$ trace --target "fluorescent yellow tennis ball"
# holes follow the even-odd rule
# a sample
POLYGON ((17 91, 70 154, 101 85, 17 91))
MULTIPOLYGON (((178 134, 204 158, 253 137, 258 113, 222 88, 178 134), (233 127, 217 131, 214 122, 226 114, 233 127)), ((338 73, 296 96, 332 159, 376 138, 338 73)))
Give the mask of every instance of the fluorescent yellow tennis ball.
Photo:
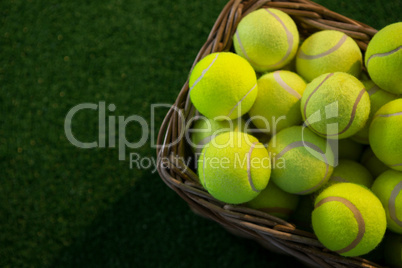
POLYGON ((335 168, 327 184, 326 184, 319 190, 322 191, 332 185, 339 183, 344 183, 346 182, 358 184, 370 188, 372 185, 374 180, 371 174, 364 166, 357 162, 351 160, 341 159, 338 164, 335 168))
POLYGON ((381 174, 374 182, 372 186, 372 190, 382 203, 386 213, 387 219, 387 225, 390 230, 397 233, 402 234, 402 172, 393 170, 388 170, 381 174))
POLYGON ((236 53, 247 59, 257 72, 262 72, 276 70, 281 68, 290 62, 296 54, 299 42, 299 34, 296 25, 289 15, 277 9, 267 8, 269 9, 259 9, 250 13, 243 18, 238 25, 235 35, 233 37, 234 48, 236 53))
POLYGON ((285 192, 278 187, 271 181, 265 189, 255 198, 247 203, 248 207, 260 210, 268 213, 274 216, 284 219, 288 219, 290 215, 294 212, 297 206, 299 200, 299 196, 295 195, 285 192))
POLYGON ((373 176, 375 178, 376 178, 382 173, 386 171, 391 168, 387 166, 377 158, 370 147, 368 147, 363 153, 362 157, 360 162, 368 169, 373 176))
POLYGON ((365 64, 372 80, 380 87, 385 90, 395 94, 402 94, 402 77, 401 73, 402 67, 402 22, 399 22, 388 25, 376 33, 368 45, 365 56, 365 64))
POLYGON ((268 145, 268 151, 272 159, 273 167, 271 177, 274 183, 283 190, 290 193, 304 195, 311 193, 317 190, 327 182, 333 171, 334 156, 331 148, 327 145, 325 140, 315 134, 306 127, 298 126, 294 126, 281 131, 273 137, 268 145))
POLYGON ((374 179, 369 170, 359 163, 355 161, 344 159, 340 159, 338 164, 335 168, 328 182, 324 186, 314 193, 316 197, 324 190, 332 185, 339 183, 345 183, 345 182, 357 184, 369 188, 372 186, 374 179))
POLYGON ((355 134, 364 127, 368 119, 370 110, 370 103, 369 96, 365 89, 363 84, 356 78, 349 74, 340 72, 321 75, 308 84, 301 100, 301 105, 302 115, 306 125, 316 133, 321 136, 331 139, 340 139, 347 138, 355 134))
POLYGON ((302 78, 295 73, 281 70, 269 73, 264 75, 258 79, 258 93, 257 98, 249 112, 249 115, 253 123, 260 129, 267 133, 274 134, 285 128, 295 125, 300 125, 303 121, 300 110, 300 101, 306 86, 306 84, 302 78))
POLYGON ((251 66, 246 60, 234 53, 228 52, 221 52, 219 53, 213 53, 207 56, 197 63, 191 73, 189 81, 190 93, 190 97, 193 104, 198 111, 207 117, 216 120, 231 119, 235 119, 248 112, 254 102, 257 95, 257 80, 255 72, 251 66))
POLYGON ((205 117, 201 117, 197 119, 192 127, 189 131, 191 134, 191 147, 195 153, 200 153, 205 145, 210 142, 213 138, 222 133, 232 131, 241 131, 245 132, 245 123, 244 119, 240 118, 240 117, 236 119, 232 120, 219 120, 210 119, 205 117))
POLYGON ((369 144, 369 128, 372 121, 374 115, 382 106, 391 101, 397 99, 397 96, 381 89, 370 80, 363 80, 362 83, 364 84, 365 88, 369 95, 370 99, 370 105, 371 103, 369 118, 366 123, 363 129, 358 132, 350 138, 358 142, 364 144, 369 144))
POLYGON ((233 204, 238 204, 248 202, 257 196, 267 185, 269 181, 271 172, 271 165, 269 156, 265 147, 253 136, 240 132, 226 132, 217 136, 209 143, 204 147, 198 162, 198 171, 200 182, 211 195, 222 202, 233 204))
POLYGON ((354 40, 342 32, 333 30, 325 30, 316 33, 308 37, 302 44, 296 56, 296 70, 308 82, 325 73, 340 72, 345 72, 357 77, 360 75, 362 67, 362 54, 359 47, 354 40))
POLYGON ((381 107, 374 116, 369 131, 369 139, 371 147, 375 155, 386 165, 393 169, 402 171, 402 99, 397 99, 390 102, 381 107))
POLYGON ((384 241, 384 252, 385 260, 387 264, 397 268, 402 268, 402 235, 387 233, 385 238, 384 241))
POLYGON ((338 183, 324 190, 316 199, 315 204, 315 208, 312 214, 312 221, 314 232, 321 243, 329 249, 338 253, 343 256, 358 256, 366 254, 375 248, 382 240, 386 230, 386 217, 384 209, 380 201, 371 191, 364 187, 353 183, 338 183))

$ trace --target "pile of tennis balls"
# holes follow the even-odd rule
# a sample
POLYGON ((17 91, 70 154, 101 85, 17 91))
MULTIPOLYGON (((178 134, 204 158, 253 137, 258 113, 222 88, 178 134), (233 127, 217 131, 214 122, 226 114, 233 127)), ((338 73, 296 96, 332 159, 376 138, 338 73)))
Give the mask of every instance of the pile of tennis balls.
POLYGON ((188 131, 191 135, 189 142, 197 156, 197 167, 200 183, 218 201, 229 204, 241 204, 287 220, 304 222, 311 226, 319 241, 327 248, 344 256, 360 256, 368 253, 377 247, 383 239, 388 226, 386 241, 391 241, 393 265, 402 266, 401 252, 402 242, 402 72, 402 22, 391 24, 380 30, 371 40, 364 55, 355 41, 345 33, 333 30, 318 31, 304 40, 300 40, 298 28, 290 16, 278 9, 259 9, 245 16, 240 22, 233 37, 233 50, 207 55, 194 66, 189 78, 189 93, 191 101, 199 113, 188 131))

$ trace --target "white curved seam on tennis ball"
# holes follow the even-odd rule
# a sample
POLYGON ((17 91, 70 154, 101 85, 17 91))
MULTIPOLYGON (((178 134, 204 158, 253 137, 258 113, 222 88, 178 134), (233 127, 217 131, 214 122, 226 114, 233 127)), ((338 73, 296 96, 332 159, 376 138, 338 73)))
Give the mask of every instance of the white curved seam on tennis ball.
POLYGON ((402 112, 396 112, 398 113, 388 114, 377 114, 376 117, 384 117, 388 118, 386 117, 401 116, 402 114, 402 112))
POLYGON ((347 39, 347 35, 343 35, 336 45, 332 47, 328 50, 322 53, 315 55, 309 55, 305 54, 300 48, 299 58, 307 60, 317 59, 318 58, 323 57, 332 53, 339 49, 342 45, 347 39))
MULTIPOLYGON (((307 107, 309 102, 311 98, 314 94, 325 82, 328 79, 335 74, 333 73, 331 73, 327 75, 321 82, 313 91, 308 97, 304 104, 303 111, 304 116, 305 120, 305 124, 311 126, 308 121, 307 114, 307 107)), ((314 128, 313 130, 315 131, 314 128)))
POLYGON ((283 27, 286 33, 288 43, 288 47, 287 51, 285 55, 281 60, 274 64, 270 65, 265 65, 259 64, 252 60, 248 55, 245 48, 242 43, 237 29, 235 34, 240 48, 243 53, 244 57, 253 65, 262 68, 272 68, 277 66, 281 64, 288 58, 291 53, 294 41, 293 35, 292 34, 283 22, 277 15, 266 9, 265 9, 268 13, 274 17, 283 27))
POLYGON ((275 71, 273 75, 276 82, 285 90, 290 94, 297 98, 297 99, 301 99, 302 96, 295 90, 289 86, 289 85, 284 82, 280 75, 280 71, 275 71))
POLYGON ((339 202, 345 205, 353 214, 355 219, 358 226, 358 232, 355 239, 347 246, 339 250, 334 251, 340 254, 345 253, 355 248, 360 242, 363 238, 366 230, 366 225, 363 217, 361 213, 355 205, 350 201, 342 197, 334 196, 330 196, 325 198, 324 198, 317 203, 314 209, 316 209, 322 205, 328 202, 339 202))
POLYGON ((239 36, 238 30, 237 29, 235 34, 240 48, 244 56, 250 64, 255 65, 253 66, 257 66, 259 65, 252 60, 251 59, 248 55, 245 49, 239 36))
POLYGON ((351 126, 352 125, 356 115, 357 107, 364 94, 365 92, 366 94, 366 90, 364 87, 359 93, 358 97, 357 97, 353 106, 352 111, 350 118, 350 119, 347 125, 343 130, 336 134, 328 134, 325 136, 335 136, 340 135, 346 132, 351 126))
POLYGON ((388 52, 380 53, 375 54, 371 55, 367 61, 366 67, 367 65, 368 67, 370 60, 371 62, 371 59, 378 57, 383 57, 388 56, 399 51, 401 48, 402 50, 402 46, 400 46, 388 52))
MULTIPOLYGON (((337 133, 331 134, 324 133, 320 132, 312 127, 310 124, 310 127, 311 129, 318 134, 328 137, 341 135, 342 134, 344 133, 351 127, 356 116, 357 107, 365 92, 366 93, 367 92, 365 88, 363 88, 359 93, 359 94, 356 99, 352 108, 352 112, 348 123, 344 128, 344 129, 337 133)), ((307 101, 306 100, 305 109, 306 110, 307 105, 307 101)), ((306 123, 308 123, 307 121, 306 119, 306 123)))
POLYGON ((369 95, 370 96, 371 96, 378 92, 380 89, 377 85, 375 85, 368 90, 367 91, 369 95))
POLYGON ((212 66, 215 62, 217 59, 219 55, 220 54, 216 54, 215 58, 213 60, 207 68, 203 70, 201 74, 194 83, 190 89, 190 91, 200 82, 207 72, 212 66))
POLYGON ((280 158, 289 151, 296 148, 300 147, 304 147, 306 146, 317 152, 323 156, 324 162, 326 165, 326 172, 324 176, 320 182, 318 184, 311 188, 302 191, 297 193, 298 194, 303 194, 308 193, 314 191, 322 186, 325 182, 329 172, 329 162, 324 153, 319 147, 312 143, 304 141, 297 141, 292 143, 287 146, 279 153, 275 156, 276 160, 280 158))
POLYGON ((286 60, 289 56, 291 53, 293 47, 294 39, 292 34, 281 19, 274 13, 267 9, 264 9, 269 13, 281 24, 284 29, 286 33, 288 44, 288 48, 286 53, 284 57, 277 63, 269 66, 271 68, 279 65, 286 61, 286 60))
POLYGON ((401 192, 402 190, 402 181, 395 186, 391 193, 391 195, 389 199, 388 206, 389 212, 391 219, 401 227, 402 227, 402 220, 398 219, 396 212, 396 199, 399 194, 402 194, 401 192))
POLYGON ((317 185, 310 188, 297 193, 295 193, 301 195, 316 191, 317 190, 327 181, 326 178, 328 177, 329 173, 329 163, 327 158, 323 151, 317 146, 311 143, 305 142, 304 143, 308 145, 308 147, 320 153, 323 158, 324 162, 326 166, 326 169, 324 177, 322 179, 317 185))
POLYGON ((257 192, 261 192, 261 190, 256 189, 253 182, 251 174, 251 156, 252 152, 255 147, 255 145, 259 142, 254 142, 251 146, 247 156, 248 156, 247 167, 248 180, 251 187, 253 191, 257 192))
POLYGON ((233 108, 232 108, 227 116, 228 117, 230 117, 233 112, 241 103, 257 86, 257 82, 242 98, 242 99, 239 100, 233 108))

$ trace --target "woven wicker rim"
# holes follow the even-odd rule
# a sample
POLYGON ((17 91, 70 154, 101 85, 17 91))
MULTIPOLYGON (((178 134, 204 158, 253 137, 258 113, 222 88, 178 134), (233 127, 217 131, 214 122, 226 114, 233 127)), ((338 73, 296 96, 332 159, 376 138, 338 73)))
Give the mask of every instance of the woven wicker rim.
MULTIPOLYGON (((187 202, 191 209, 196 213, 219 223, 229 231, 239 236, 253 239, 269 250, 289 254, 314 267, 382 267, 382 266, 367 260, 358 257, 350 258, 343 257, 324 248, 314 234, 297 229, 295 225, 266 213, 241 206, 228 205, 213 198, 199 183, 198 177, 192 164, 186 165, 186 160, 193 156, 184 139, 178 139, 180 133, 184 133, 186 124, 198 114, 189 99, 189 87, 187 79, 174 104, 167 114, 161 126, 157 141, 158 172, 163 181, 183 199, 187 202)), ((232 49, 232 37, 240 20, 249 13, 259 8, 274 8, 279 9, 290 15, 298 26, 301 37, 306 37, 317 31, 327 29, 342 31, 355 40, 363 53, 366 49, 368 42, 377 31, 369 26, 346 17, 308 0, 279 1, 237 0, 230 0, 223 9, 216 21, 206 41, 196 57, 192 67, 205 56, 213 52, 228 51, 232 49)))

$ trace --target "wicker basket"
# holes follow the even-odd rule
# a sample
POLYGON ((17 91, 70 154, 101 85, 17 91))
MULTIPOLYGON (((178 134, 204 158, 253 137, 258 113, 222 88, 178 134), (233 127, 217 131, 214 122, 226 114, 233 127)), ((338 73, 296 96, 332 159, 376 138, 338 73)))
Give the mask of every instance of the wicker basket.
MULTIPOLYGON (((186 161, 194 157, 184 138, 180 138, 180 134, 185 132, 187 124, 197 113, 188 97, 189 87, 187 81, 181 90, 174 105, 167 114, 160 129, 158 137, 158 172, 165 183, 187 202, 193 211, 200 215, 218 222, 229 231, 239 236, 254 239, 269 250, 288 254, 313 267, 380 267, 382 266, 361 258, 347 258, 325 249, 313 234, 299 229, 295 225, 263 212, 240 206, 227 205, 213 198, 199 183, 195 169, 194 161, 186 161)), ((364 53, 369 41, 377 31, 366 25, 331 11, 322 6, 308 0, 279 1, 257 0, 231 0, 223 9, 211 31, 206 42, 199 52, 192 67, 201 59, 212 52, 227 51, 233 51, 232 44, 232 37, 240 20, 249 13, 261 7, 267 7, 280 9, 291 16, 297 24, 301 37, 305 38, 315 32, 324 29, 334 29, 344 32, 355 40, 364 53)))

